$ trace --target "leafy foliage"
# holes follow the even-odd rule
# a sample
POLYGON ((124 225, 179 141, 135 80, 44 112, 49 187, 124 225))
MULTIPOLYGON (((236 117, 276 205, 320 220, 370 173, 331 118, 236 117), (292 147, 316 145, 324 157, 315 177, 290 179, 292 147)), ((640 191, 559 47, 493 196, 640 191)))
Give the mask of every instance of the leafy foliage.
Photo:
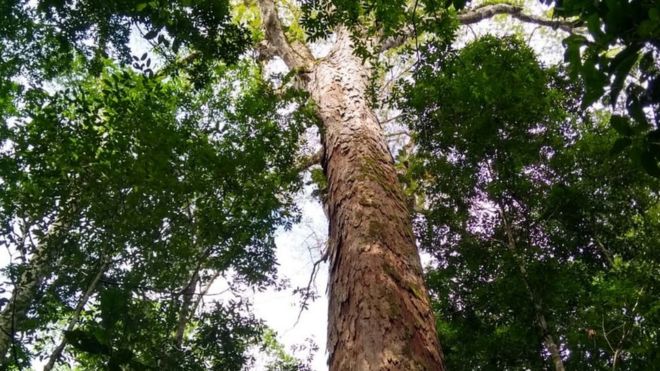
MULTIPOLYGON (((156 348, 170 337, 185 301, 181 291, 195 276, 202 275, 193 285, 209 284, 215 275, 231 273, 236 284, 262 285, 276 282, 273 234, 278 226, 288 226, 297 219, 291 198, 301 184, 294 163, 300 132, 308 123, 305 113, 281 114, 282 108, 304 97, 294 94, 287 100, 275 100, 257 68, 249 63, 220 71, 219 89, 193 90, 186 80, 151 78, 109 65, 100 78, 92 77, 52 96, 40 89, 29 91, 27 104, 3 131, 2 180, 2 218, 4 243, 31 252, 30 238, 47 241, 55 217, 66 240, 56 240, 47 248, 51 257, 47 275, 51 277, 43 292, 43 302, 31 316, 42 325, 28 330, 30 343, 36 328, 57 320, 71 309, 88 281, 103 260, 112 261, 101 279, 99 308, 105 335, 98 335, 94 325, 87 331, 77 330, 68 336, 92 353, 105 352, 107 365, 138 360, 148 366, 156 362, 138 357, 136 348, 157 358, 156 348), (137 293, 153 298, 136 300, 137 293), (125 330, 112 330, 120 322, 125 330), (124 301, 128 307, 111 307, 124 301), (122 362, 112 360, 116 351, 122 362), (147 344, 153 344, 153 352, 147 352, 147 344), (56 271, 73 273, 54 276, 56 271), (93 343, 91 335, 102 345, 93 343)), ((218 316, 200 320, 201 329, 222 319, 227 308, 218 307, 218 316)), ((201 330, 198 334, 204 342, 216 336, 201 330)), ((244 351, 244 345, 231 350, 235 355, 244 351)), ((201 353, 210 359, 219 355, 201 353)), ((245 329, 254 327, 249 320, 245 329)))
POLYGON ((376 62, 379 57, 381 42, 388 38, 400 36, 402 31, 411 28, 415 31, 416 37, 426 32, 432 33, 450 43, 457 28, 456 18, 456 10, 461 9, 466 3, 462 1, 438 0, 425 0, 412 2, 399 0, 395 1, 372 0, 364 1, 354 1, 338 0, 326 1, 304 0, 301 5, 302 15, 300 21, 306 32, 309 40, 314 41, 327 36, 338 26, 347 27, 352 33, 355 53, 365 59, 369 58, 376 62))
MULTIPOLYGON (((7 15, 12 17, 6 21, 7 26, 0 36, 4 39, 11 40, 10 47, 21 40, 27 44, 21 48, 9 48, 8 52, 28 50, 36 55, 39 62, 44 61, 44 67, 57 63, 62 67, 73 61, 75 50, 92 59, 92 67, 98 72, 102 66, 102 59, 112 53, 126 64, 132 60, 128 44, 131 31, 136 27, 146 27, 145 39, 157 41, 160 45, 177 53, 182 45, 198 51, 206 61, 222 59, 230 63, 235 62, 248 45, 249 39, 243 29, 230 22, 229 3, 225 1, 142 1, 135 0, 115 1, 83 1, 43 0, 33 5, 25 1, 11 1, 3 3, 7 15), (46 47, 45 54, 37 49, 46 47)), ((16 63, 18 58, 33 57, 17 53, 4 60, 16 63)))
POLYGON ((623 136, 616 149, 629 146, 634 148, 633 155, 646 169, 649 174, 660 177, 660 122, 660 70, 658 66, 658 55, 660 44, 660 4, 652 1, 623 1, 615 0, 600 2, 577 0, 557 1, 554 9, 557 16, 574 17, 587 26, 590 38, 578 34, 572 35, 564 40, 566 47, 566 59, 570 64, 570 73, 575 78, 579 77, 584 81, 585 92, 582 104, 586 108, 603 96, 616 107, 621 92, 625 91, 624 107, 629 117, 623 127, 621 119, 613 120, 612 125, 623 136), (637 138, 631 138, 631 131, 635 132, 637 138))
MULTIPOLYGON (((26 312, 11 318, 12 353, 1 360, 3 368, 25 369, 37 357, 48 356, 62 337, 69 344, 57 358, 85 369, 132 369, 237 370, 252 367, 256 345, 270 358, 269 370, 308 370, 309 363, 289 355, 251 311, 241 291, 279 285, 273 234, 299 220, 293 197, 302 186, 296 157, 303 132, 315 122, 314 108, 299 91, 273 88, 248 50, 263 37, 256 4, 209 0, 189 1, 8 0, 0 4, 0 243, 13 254, 2 289, 7 293, 34 281, 26 312), (222 280, 233 296, 205 308, 201 300, 216 280, 222 280), (153 48, 142 55, 131 56, 132 37, 153 48)), ((397 60, 416 57, 414 72, 396 98, 415 140, 397 155, 407 195, 429 209, 415 221, 421 246, 435 258, 427 276, 438 318, 437 325, 450 369, 545 369, 550 365, 549 342, 554 342, 569 369, 647 369, 659 363, 657 352, 660 207, 657 193, 660 152, 658 124, 658 4, 647 1, 556 1, 554 15, 576 18, 575 25, 586 25, 589 35, 572 34, 565 41, 568 70, 542 68, 531 50, 518 39, 485 37, 458 51, 451 48, 465 1, 306 1, 280 3, 287 38, 315 41, 344 26, 351 32, 354 51, 374 66, 372 83, 383 76, 382 42, 412 33, 416 45, 395 50, 397 60), (612 104, 614 114, 592 108, 599 100, 612 104)), ((310 176, 322 200, 330 185, 318 168, 310 176)), ((2 298, 2 313, 9 313, 11 300, 2 298)), ((301 77, 293 70, 284 80, 301 77)))
POLYGON ((409 170, 419 179, 430 209, 418 219, 416 229, 423 246, 438 262, 428 273, 428 283, 436 301, 437 323, 448 367, 459 369, 499 369, 518 368, 541 369, 548 367, 547 336, 551 336, 560 348, 567 367, 579 369, 605 368, 615 363, 626 369, 643 369, 655 363, 653 348, 657 340, 652 328, 657 328, 657 256, 658 206, 657 182, 631 161, 628 152, 610 153, 617 134, 600 123, 582 122, 572 112, 578 111, 578 90, 563 82, 561 74, 541 68, 530 50, 515 38, 483 37, 456 53, 435 52, 430 48, 413 84, 408 84, 402 97, 420 150, 409 170))

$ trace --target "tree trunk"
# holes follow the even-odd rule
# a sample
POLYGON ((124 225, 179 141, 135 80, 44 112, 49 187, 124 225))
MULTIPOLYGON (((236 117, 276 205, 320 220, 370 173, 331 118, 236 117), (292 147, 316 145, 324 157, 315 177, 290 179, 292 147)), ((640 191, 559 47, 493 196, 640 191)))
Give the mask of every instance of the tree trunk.
POLYGON ((183 292, 183 296, 180 310, 179 311, 179 319, 177 324, 177 328, 175 336, 175 344, 177 349, 181 349, 182 347, 185 330, 189 321, 191 313, 195 311, 191 306, 193 302, 193 297, 200 278, 198 270, 195 270, 189 282, 183 292))
MULTIPOLYGON (((14 340, 15 333, 19 330, 20 323, 24 319, 36 293, 44 278, 49 268, 47 243, 40 241, 37 245, 27 267, 23 272, 15 286, 11 297, 0 314, 0 366, 6 365, 6 356, 14 340)), ((48 238, 52 231, 51 231, 43 238, 48 238)))
POLYGON ((559 347, 553 337, 547 323, 543 310, 543 306, 540 300, 538 299, 529 283, 527 271, 524 262, 518 256, 517 246, 513 231, 506 215, 504 206, 498 201, 499 212, 503 222, 507 239, 507 246, 517 261, 517 265, 527 292, 531 302, 534 307, 536 316, 536 323, 543 337, 543 342, 550 355, 555 371, 565 371, 565 370, 559 347))
POLYGON ((309 75, 308 89, 318 108, 318 113, 323 125, 324 154, 322 162, 328 181, 327 207, 329 221, 330 255, 328 346, 330 370, 444 370, 442 356, 436 333, 434 318, 423 279, 421 265, 411 225, 411 219, 382 130, 369 104, 367 91, 370 69, 355 55, 347 32, 337 31, 337 44, 328 57, 320 61, 309 75))
MULTIPOLYGON (((110 259, 103 259, 101 262, 101 266, 96 274, 81 297, 67 326, 63 333, 65 333, 73 330, 78 323, 82 311, 95 290, 101 278, 109 266, 110 259)), ((52 352, 46 365, 44 366, 43 371, 51 371, 53 368, 60 358, 67 344, 67 339, 63 336, 60 342, 52 352)))

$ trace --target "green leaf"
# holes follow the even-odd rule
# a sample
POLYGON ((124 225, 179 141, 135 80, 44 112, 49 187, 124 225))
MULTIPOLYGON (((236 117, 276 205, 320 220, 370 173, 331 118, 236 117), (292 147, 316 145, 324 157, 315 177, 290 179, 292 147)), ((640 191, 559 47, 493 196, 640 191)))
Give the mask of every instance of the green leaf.
POLYGON ((660 159, 654 153, 649 150, 646 150, 641 153, 641 163, 644 168, 647 172, 649 174, 655 177, 660 178, 660 159))
POLYGON ((587 40, 584 36, 574 34, 569 36, 563 40, 563 43, 566 47, 564 58, 569 64, 569 72, 572 78, 576 78, 579 74, 579 72, 582 66, 582 62, 581 53, 580 49, 589 42, 587 40))
POLYGON ((600 98, 602 97, 607 80, 607 76, 597 68, 595 60, 591 59, 586 61, 582 67, 581 71, 585 84, 585 93, 583 98, 582 107, 585 108, 590 106, 600 98))
POLYGON ((117 288, 110 288, 102 292, 100 306, 104 328, 108 329, 112 329, 117 322, 126 314, 127 302, 126 293, 117 288))
POLYGON ((155 38, 159 33, 160 32, 159 29, 153 29, 144 35, 144 38, 148 40, 155 38))
POLYGON ((615 106, 619 94, 623 87, 626 77, 628 76, 631 69, 639 57, 637 53, 639 51, 640 47, 633 45, 627 47, 614 58, 610 64, 610 73, 615 73, 615 78, 610 89, 610 97, 612 106, 615 106))
POLYGON ((633 130, 631 126, 629 118, 618 115, 612 115, 610 119, 610 125, 621 135, 626 136, 630 136, 633 134, 633 130))

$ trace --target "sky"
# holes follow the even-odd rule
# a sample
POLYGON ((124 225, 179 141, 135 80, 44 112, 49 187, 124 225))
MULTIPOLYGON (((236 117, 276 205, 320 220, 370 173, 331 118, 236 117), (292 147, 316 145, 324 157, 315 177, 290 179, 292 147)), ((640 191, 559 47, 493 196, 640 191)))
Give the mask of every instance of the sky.
MULTIPOLYGON (((327 370, 325 349, 326 339, 327 311, 327 299, 326 294, 328 268, 326 263, 321 263, 313 286, 321 297, 310 303, 308 309, 300 312, 300 300, 292 296, 291 289, 280 291, 270 289, 262 293, 256 293, 253 299, 255 316, 264 319, 267 325, 278 333, 278 339, 289 350, 293 346, 302 344, 308 338, 312 339, 319 347, 312 364, 313 368, 318 371, 327 370), (297 321, 299 313, 301 318, 297 321)), ((302 200, 301 207, 303 218, 302 222, 289 231, 280 231, 276 239, 280 276, 288 278, 292 288, 299 287, 306 287, 309 281, 314 262, 322 255, 319 248, 325 244, 327 237, 327 225, 326 218, 320 203, 310 196, 308 187, 302 200)))

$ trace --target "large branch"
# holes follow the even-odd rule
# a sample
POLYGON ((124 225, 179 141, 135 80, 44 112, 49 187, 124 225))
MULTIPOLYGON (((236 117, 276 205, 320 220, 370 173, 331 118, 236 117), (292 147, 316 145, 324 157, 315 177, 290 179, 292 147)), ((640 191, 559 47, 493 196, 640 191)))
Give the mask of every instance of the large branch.
MULTIPOLYGON (((556 19, 549 19, 523 13, 523 8, 507 4, 494 4, 484 6, 469 10, 463 13, 459 13, 457 17, 460 24, 465 25, 473 24, 493 17, 500 14, 507 14, 521 21, 525 22, 549 27, 562 30, 571 33, 578 25, 574 22, 556 19)), ((410 38, 415 36, 413 28, 409 28, 398 36, 385 40, 382 46, 383 51, 400 46, 410 38)))
POLYGON ((320 150, 315 153, 311 155, 307 156, 304 157, 299 160, 296 167, 300 171, 304 171, 315 165, 319 165, 321 162, 323 154, 323 150, 320 150))
POLYGON ((562 30, 568 32, 572 32, 576 25, 574 22, 556 19, 549 19, 537 16, 525 14, 522 12, 523 8, 507 4, 494 4, 476 8, 458 15, 459 22, 464 25, 473 24, 492 17, 499 14, 508 14, 515 18, 524 22, 536 24, 562 30))
POLYGON ((265 34, 268 45, 272 51, 283 59, 283 60, 290 69, 307 70, 311 69, 314 59, 307 46, 299 42, 290 43, 287 39, 283 31, 277 12, 275 5, 274 0, 259 0, 259 6, 265 34))

